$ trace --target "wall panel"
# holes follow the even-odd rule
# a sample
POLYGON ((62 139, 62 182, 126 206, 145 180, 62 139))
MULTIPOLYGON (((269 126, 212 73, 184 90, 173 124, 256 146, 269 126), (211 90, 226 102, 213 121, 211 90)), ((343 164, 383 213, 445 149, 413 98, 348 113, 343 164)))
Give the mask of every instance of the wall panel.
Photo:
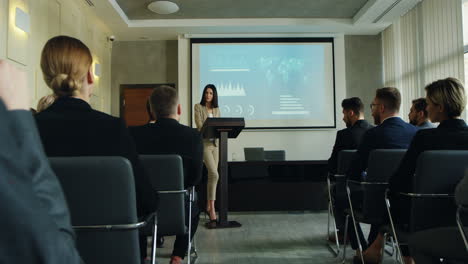
POLYGON ((31 16, 30 11, 29 0, 9 0, 8 13, 8 25, 7 48, 7 57, 11 60, 25 66, 28 64, 29 46, 28 48, 30 33, 27 33, 20 29, 15 26, 16 9, 19 8, 31 16))
POLYGON ((99 60, 103 70, 96 87, 101 96, 94 104, 98 110, 110 112, 110 66, 111 46, 104 38, 112 33, 97 18, 92 7, 87 6, 84 1, 68 0, 0 0, 0 58, 6 58, 27 72, 29 86, 31 90, 31 106, 35 108, 39 98, 52 92, 44 83, 40 66, 40 57, 43 47, 47 40, 54 36, 64 34, 79 38, 90 48, 94 56, 99 60), (15 7, 20 6, 30 14, 30 33, 26 34, 16 27, 14 23, 15 7), (95 35, 99 36, 99 42, 95 41, 95 35))

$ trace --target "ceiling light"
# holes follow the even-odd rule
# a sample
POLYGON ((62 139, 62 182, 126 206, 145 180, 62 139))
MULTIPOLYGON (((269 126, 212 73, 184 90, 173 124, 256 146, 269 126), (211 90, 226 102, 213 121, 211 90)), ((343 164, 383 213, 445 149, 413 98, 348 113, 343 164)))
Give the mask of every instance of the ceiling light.
POLYGON ((148 5, 148 9, 153 12, 159 14, 163 15, 167 14, 171 14, 177 12, 179 9, 178 5, 175 3, 168 1, 157 1, 153 2, 148 5))

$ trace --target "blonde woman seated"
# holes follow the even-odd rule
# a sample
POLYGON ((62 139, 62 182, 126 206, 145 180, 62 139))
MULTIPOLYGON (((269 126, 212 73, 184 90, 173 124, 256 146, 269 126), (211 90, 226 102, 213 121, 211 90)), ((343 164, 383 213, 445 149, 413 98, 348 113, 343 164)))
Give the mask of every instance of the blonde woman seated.
MULTIPOLYGON (((157 206, 157 196, 144 172, 139 160, 134 143, 123 120, 92 109, 89 102, 93 89, 94 79, 91 66, 93 60, 89 48, 79 40, 68 36, 59 36, 51 39, 46 43, 41 56, 41 67, 45 82, 53 92, 56 97, 55 102, 46 109, 35 116, 43 145, 47 156, 120 156, 128 159, 132 165, 135 179, 136 199, 136 204, 138 216, 144 216, 155 211, 157 206)), ((141 246, 142 252, 146 247, 141 246)), ((109 187, 113 186, 109 182, 109 187)))

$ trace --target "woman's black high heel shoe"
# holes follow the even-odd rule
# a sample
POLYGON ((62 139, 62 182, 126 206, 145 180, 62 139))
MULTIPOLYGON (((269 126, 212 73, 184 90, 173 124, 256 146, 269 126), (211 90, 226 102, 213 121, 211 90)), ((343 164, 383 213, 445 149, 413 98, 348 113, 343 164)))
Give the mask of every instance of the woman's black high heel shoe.
POLYGON ((217 226, 218 222, 217 218, 213 219, 212 220, 208 211, 205 211, 205 215, 207 215, 209 219, 209 222, 206 223, 205 226, 210 229, 218 227, 217 226))

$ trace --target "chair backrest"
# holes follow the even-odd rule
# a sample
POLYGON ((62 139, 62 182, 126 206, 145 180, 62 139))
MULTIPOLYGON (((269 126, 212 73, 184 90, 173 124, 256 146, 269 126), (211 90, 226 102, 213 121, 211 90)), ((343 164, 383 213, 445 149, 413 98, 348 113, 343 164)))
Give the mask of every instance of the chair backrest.
MULTIPOLYGON (((468 168, 468 151, 458 150, 436 150, 434 151, 426 151, 420 154, 418 158, 417 165, 413 181, 413 193, 424 194, 454 194, 456 186, 464 176, 466 168, 468 168)), ((416 198, 411 200, 411 208, 409 230, 414 231, 430 228, 451 225, 456 225, 453 216, 456 212, 456 206, 453 198, 446 199, 438 198, 430 198, 420 199, 416 198)))
MULTIPOLYGON (((406 153, 406 149, 379 149, 369 152, 367 175, 364 182, 375 183, 387 183, 391 176, 395 173, 399 166, 402 159, 406 153)), ((363 200, 362 211, 364 215, 370 219, 378 221, 386 215, 385 195, 385 191, 388 187, 388 185, 380 184, 382 185, 369 185, 363 184, 363 200)))
POLYGON ((285 154, 285 150, 270 150, 268 151, 264 151, 264 156, 265 160, 278 161, 283 161, 286 159, 285 154))
MULTIPOLYGON (((60 157, 50 159, 50 163, 62 186, 71 214, 72 226, 132 224, 137 222, 136 201, 134 179, 131 165, 129 161, 121 157, 60 157)), ((127 263, 140 264, 140 256, 138 234, 138 230, 129 230, 127 231, 77 231, 77 248, 85 263, 90 264, 115 263, 127 263)))
POLYGON ((356 150, 342 150, 338 152, 337 171, 336 175, 334 175, 333 179, 335 183, 335 192, 334 194, 338 200, 345 200, 347 199, 346 192, 346 179, 345 175, 351 163, 354 159, 356 154, 356 150), (338 175, 342 175, 340 177, 336 176, 338 175))
POLYGON ((365 181, 368 182, 388 182, 391 176, 395 173, 399 166, 402 159, 406 152, 406 149, 377 149, 370 152, 368 162, 367 175, 365 181))
POLYGON ((159 192, 159 203, 157 216, 158 224, 158 234, 163 236, 178 235, 186 234, 185 215, 185 200, 187 197, 184 187, 184 180, 183 163, 182 158, 178 155, 140 155, 140 158, 150 179, 152 185, 155 190, 159 192))
POLYGON ((244 152, 245 160, 248 161, 261 161, 265 160, 265 155, 264 148, 262 147, 257 147, 253 148, 244 148, 244 152))
POLYGON ((339 174, 340 174, 344 175, 348 169, 351 163, 355 157, 356 153, 357 150, 342 150, 338 153, 337 172, 339 174))

